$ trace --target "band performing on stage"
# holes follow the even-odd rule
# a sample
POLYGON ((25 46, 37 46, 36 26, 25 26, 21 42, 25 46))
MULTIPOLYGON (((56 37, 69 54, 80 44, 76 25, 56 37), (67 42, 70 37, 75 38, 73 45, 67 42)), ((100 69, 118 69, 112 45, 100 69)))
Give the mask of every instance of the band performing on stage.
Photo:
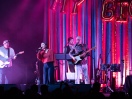
MULTIPOLYGON (((34 72, 36 75, 35 83, 38 85, 41 84, 49 85, 47 84, 53 84, 57 83, 55 68, 56 66, 59 68, 59 59, 65 60, 65 63, 68 63, 66 64, 64 64, 66 68, 65 69, 65 74, 68 73, 73 73, 74 75, 73 82, 71 83, 78 84, 91 84, 94 82, 98 82, 102 84, 106 84, 105 89, 106 92, 111 91, 109 92, 114 92, 115 88, 115 78, 113 77, 113 73, 122 71, 121 70, 120 68, 120 64, 102 64, 100 63, 101 59, 101 54, 98 60, 98 64, 100 67, 95 71, 94 76, 95 74, 95 79, 90 78, 89 71, 90 73, 88 62, 88 57, 92 58, 91 57, 91 51, 96 50, 97 47, 95 46, 91 48, 88 48, 87 44, 83 44, 80 36, 78 36, 75 38, 76 42, 74 44, 74 39, 73 37, 69 37, 68 40, 68 42, 66 46, 64 46, 64 50, 63 54, 58 55, 55 53, 54 53, 53 49, 49 48, 47 44, 45 42, 41 42, 40 46, 36 52, 37 52, 35 57, 37 58, 36 65, 36 71, 34 72)), ((9 40, 5 40, 3 41, 3 45, 4 46, 0 47, 0 72, 1 70, 0 79, 0 83, 3 84, 9 84, 14 83, 10 81, 11 75, 12 59, 16 59, 17 55, 22 54, 25 52, 23 51, 18 52, 20 53, 15 54, 15 52, 13 48, 9 46, 9 40)), ((64 75, 66 76, 64 80, 61 80, 67 82, 71 80, 67 76, 69 75, 64 75)), ((59 74, 60 77, 63 74, 59 74)))
MULTIPOLYGON (((79 36, 75 37, 76 41, 74 44, 74 39, 73 37, 69 37, 68 40, 68 46, 67 44, 64 48, 64 54, 67 54, 70 58, 71 59, 66 59, 66 63, 67 61, 68 63, 66 67, 66 71, 64 72, 70 72, 74 73, 74 78, 75 84, 79 84, 82 82, 84 82, 84 84, 90 84, 91 80, 89 75, 88 60, 87 60, 90 55, 90 53, 92 50, 96 50, 96 46, 89 49, 85 43, 84 45, 81 41, 81 37, 79 36)), ((53 50, 48 48, 48 46, 46 43, 42 42, 41 45, 42 46, 38 48, 37 53, 37 58, 36 67, 37 81, 41 82, 43 84, 51 84, 55 83, 55 78, 54 67, 58 65, 57 62, 55 54, 53 50), (42 65, 41 68, 42 66, 43 73, 39 73, 41 72, 39 64, 40 65, 42 65), (43 78, 41 79, 40 80, 40 75, 43 78), (41 62, 42 64, 39 63, 41 62)), ((15 59, 18 54, 23 54, 24 52, 25 51, 18 52, 20 53, 15 54, 14 50, 9 46, 9 40, 5 40, 3 41, 3 45, 0 49, 0 60, 1 80, 1 84, 8 83, 7 80, 3 80, 2 76, 6 76, 6 72, 10 70, 7 69, 11 66, 12 66, 11 59, 15 59), (10 55, 8 50, 8 49, 10 49, 10 55), (7 55, 9 54, 10 56, 7 55)), ((100 66, 95 75, 96 77, 94 80, 101 83, 106 83, 107 87, 112 91, 113 90, 109 88, 108 83, 110 81, 109 70, 112 74, 112 72, 120 72, 120 64, 99 64, 100 66)), ((9 76, 5 77, 7 79, 8 77, 9 76)), ((60 55, 59 57, 61 57, 60 55)))
POLYGON ((105 96, 111 96, 108 98, 119 98, 132 97, 132 0, 0 0, 0 96, 12 96, 13 93, 17 97, 21 93, 23 95, 27 94, 27 98, 39 99, 43 98, 47 99, 54 98, 98 98, 105 99, 104 95, 105 96), (3 91, 13 86, 10 91, 6 91, 3 95, 3 91), (14 88, 16 86, 23 91, 17 92, 15 92, 19 89, 14 88), (48 92, 48 90, 53 91, 53 93, 48 92), (84 97, 82 97, 82 93, 84 93, 84 97), (73 97, 76 93, 77 96, 73 97), (31 90, 28 89, 31 86, 31 90), (23 90, 27 89, 27 91, 23 90))

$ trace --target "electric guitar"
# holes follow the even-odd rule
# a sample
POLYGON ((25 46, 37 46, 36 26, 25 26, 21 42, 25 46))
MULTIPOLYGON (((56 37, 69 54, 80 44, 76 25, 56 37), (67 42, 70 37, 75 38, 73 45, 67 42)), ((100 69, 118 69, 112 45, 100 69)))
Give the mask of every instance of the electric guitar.
MULTIPOLYGON (((5 67, 11 63, 9 60, 11 59, 9 57, 8 61, 4 61, 0 60, 0 68, 4 68, 5 67)), ((23 54, 24 52, 25 51, 20 51, 20 52, 14 55, 14 57, 20 54, 23 54)))
POLYGON ((96 46, 86 51, 79 55, 74 56, 75 59, 73 59, 73 63, 76 65, 77 64, 82 60, 83 60, 84 56, 88 55, 86 54, 97 47, 96 46))

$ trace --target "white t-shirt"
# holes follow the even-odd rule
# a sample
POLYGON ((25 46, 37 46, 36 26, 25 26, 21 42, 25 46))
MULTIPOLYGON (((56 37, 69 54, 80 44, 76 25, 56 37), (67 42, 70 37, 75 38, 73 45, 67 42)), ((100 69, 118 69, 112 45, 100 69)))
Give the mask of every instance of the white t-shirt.
POLYGON ((0 59, 2 62, 9 61, 11 63, 7 66, 10 67, 12 66, 12 60, 15 55, 15 53, 14 49, 10 47, 9 49, 10 51, 10 56, 8 58, 8 49, 7 49, 2 46, 1 48, 0 46, 0 59), (9 59, 9 60, 8 61, 8 59, 9 59))

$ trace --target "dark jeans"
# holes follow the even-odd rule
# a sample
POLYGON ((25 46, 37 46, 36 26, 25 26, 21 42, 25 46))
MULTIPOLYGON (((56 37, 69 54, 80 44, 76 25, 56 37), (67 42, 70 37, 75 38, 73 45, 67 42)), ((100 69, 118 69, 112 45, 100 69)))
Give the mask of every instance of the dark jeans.
POLYGON ((11 78, 12 67, 7 67, 3 68, 0 68, 0 84, 11 84, 11 80, 12 76, 11 78))
POLYGON ((44 63, 43 68, 43 84, 53 84, 54 82, 54 67, 53 62, 46 62, 48 63, 44 63))
POLYGON ((67 65, 66 68, 66 72, 68 72, 68 67, 70 71, 70 72, 75 73, 75 66, 72 61, 73 60, 69 60, 67 65))
POLYGON ((69 64, 69 68, 70 72, 73 72, 74 74, 75 70, 75 65, 71 64, 69 64))

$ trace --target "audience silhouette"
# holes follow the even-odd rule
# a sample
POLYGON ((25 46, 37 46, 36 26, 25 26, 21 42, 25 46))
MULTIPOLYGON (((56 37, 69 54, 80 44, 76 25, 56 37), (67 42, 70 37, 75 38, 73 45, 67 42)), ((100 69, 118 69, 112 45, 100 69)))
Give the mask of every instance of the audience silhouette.
POLYGON ((23 99, 27 98, 38 99, 43 99, 64 98, 70 98, 75 99, 73 98, 78 98, 82 99, 80 98, 87 99, 89 98, 94 99, 92 98, 101 99, 113 99, 115 98, 120 99, 118 98, 123 99, 127 99, 131 98, 132 95, 128 95, 124 93, 126 92, 120 91, 111 92, 109 96, 105 96, 101 91, 100 93, 101 84, 99 82, 95 82, 92 87, 88 92, 82 93, 81 93, 78 91, 79 89, 80 88, 71 86, 67 83, 62 81, 61 83, 60 81, 59 87, 55 88, 53 91, 49 91, 49 86, 47 85, 41 85, 39 86, 35 84, 31 85, 30 88, 29 88, 24 91, 20 90, 20 88, 16 87, 11 87, 10 89, 6 90, 5 90, 3 86, 0 86, 0 95, 2 99, 2 97, 5 98, 9 97, 12 98, 16 98, 23 99))

